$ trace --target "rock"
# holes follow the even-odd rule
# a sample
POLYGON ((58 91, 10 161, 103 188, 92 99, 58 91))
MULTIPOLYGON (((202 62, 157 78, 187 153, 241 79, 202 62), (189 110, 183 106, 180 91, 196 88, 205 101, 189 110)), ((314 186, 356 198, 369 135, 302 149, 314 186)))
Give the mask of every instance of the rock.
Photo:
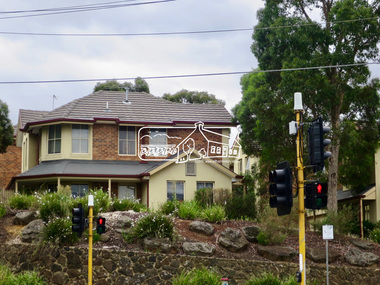
POLYGON ((356 248, 351 248, 345 255, 345 260, 350 264, 356 266, 365 267, 375 265, 379 260, 379 256, 376 255, 372 253, 364 252, 356 248))
POLYGON ((211 236, 214 232, 214 227, 210 224, 205 222, 199 221, 194 221, 189 224, 189 230, 195 232, 207 235, 207 236, 211 236))
POLYGON ((22 231, 21 236, 21 241, 29 243, 37 242, 41 239, 43 230, 44 230, 45 226, 45 225, 42 220, 43 219, 37 219, 28 224, 22 231))
POLYGON ((349 241, 354 245, 362 249, 367 250, 373 249, 374 247, 373 243, 372 243, 368 241, 357 239, 351 238, 349 241))
POLYGON ((206 243, 198 242, 184 242, 182 246, 185 253, 189 255, 204 256, 212 256, 214 253, 216 249, 215 245, 210 244, 206 243))
POLYGON ((119 216, 115 221, 115 231, 121 233, 126 231, 124 230, 131 228, 133 220, 130 217, 126 216, 119 216))
POLYGON ((144 249, 152 252, 167 253, 177 253, 178 251, 175 245, 172 244, 168 238, 164 239, 154 238, 144 238, 143 243, 144 249))
POLYGON ((263 246, 259 245, 258 248, 258 253, 262 256, 270 260, 275 261, 291 261, 297 254, 296 250, 290 247, 276 246, 263 246))
POLYGON ((243 250, 247 247, 249 243, 239 230, 235 230, 229 227, 224 230, 221 233, 217 242, 228 250, 234 252, 242 251, 243 250))
POLYGON ((35 220, 36 216, 36 212, 34 211, 22 211, 24 212, 17 213, 13 219, 13 224, 16 225, 27 225, 34 220, 35 220))
MULTIPOLYGON (((306 256, 313 261, 317 263, 325 263, 326 261, 326 249, 320 248, 308 248, 306 251, 306 256)), ((339 257, 339 253, 335 252, 337 251, 331 250, 329 249, 328 255, 329 263, 335 262, 339 257)))
POLYGON ((260 233, 260 228, 256 226, 247 226, 242 228, 242 231, 246 239, 251 242, 258 242, 257 239, 258 234, 260 233))

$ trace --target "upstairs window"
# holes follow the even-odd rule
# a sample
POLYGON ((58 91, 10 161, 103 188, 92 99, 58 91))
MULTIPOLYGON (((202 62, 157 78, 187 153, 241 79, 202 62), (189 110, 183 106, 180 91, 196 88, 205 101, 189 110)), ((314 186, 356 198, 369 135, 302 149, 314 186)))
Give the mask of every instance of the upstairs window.
POLYGON ((52 154, 61 153, 61 125, 51 125, 50 127, 49 125, 48 136, 48 154, 52 154))
POLYGON ((84 125, 74 124, 72 126, 72 153, 88 153, 89 135, 89 130, 88 125, 84 125))
POLYGON ((119 154, 128 155, 136 155, 136 134, 135 127, 131 126, 119 126, 119 154))
POLYGON ((166 129, 160 128, 151 128, 150 131, 150 137, 151 137, 150 141, 150 145, 159 146, 166 146, 167 142, 167 140, 166 129))

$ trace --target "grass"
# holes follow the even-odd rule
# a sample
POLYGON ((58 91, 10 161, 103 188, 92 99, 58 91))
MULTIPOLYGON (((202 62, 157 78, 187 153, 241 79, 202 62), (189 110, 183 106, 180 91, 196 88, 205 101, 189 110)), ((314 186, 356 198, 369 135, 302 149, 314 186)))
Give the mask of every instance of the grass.
POLYGON ((4 265, 0 265, 0 285, 43 285, 48 284, 40 277, 39 277, 37 273, 33 271, 29 271, 21 273, 16 275, 12 273, 10 269, 6 266, 4 265))

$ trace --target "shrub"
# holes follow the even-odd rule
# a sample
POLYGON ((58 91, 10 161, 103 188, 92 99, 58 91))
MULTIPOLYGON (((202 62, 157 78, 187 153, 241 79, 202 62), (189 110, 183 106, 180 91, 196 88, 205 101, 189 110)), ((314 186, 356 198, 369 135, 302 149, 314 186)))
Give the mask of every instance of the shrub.
POLYGON ((201 188, 203 189, 198 189, 195 193, 194 199, 198 204, 201 207, 205 208, 213 204, 213 189, 211 188, 201 188))
POLYGON ((47 283, 43 281, 43 279, 39 277, 37 273, 33 271, 29 271, 23 272, 17 275, 14 275, 8 267, 4 265, 0 265, 0 285, 40 285, 47 284, 47 283))
POLYGON ((53 220, 52 220, 48 223, 44 229, 43 234, 43 239, 45 242, 59 244, 59 245, 66 244, 71 244, 75 243, 78 239, 76 235, 72 231, 71 226, 72 224, 70 219, 68 218, 57 218, 53 220))
POLYGON ((229 189, 225 189, 221 188, 219 189, 214 189, 213 192, 214 194, 213 199, 213 203, 217 205, 222 205, 224 206, 231 197, 231 190, 229 189))
POLYGON ((41 197, 40 214, 41 219, 46 223, 50 220, 56 218, 65 218, 69 216, 71 212, 71 204, 72 206, 71 198, 68 196, 62 195, 58 193, 47 193, 41 197))
POLYGON ((6 212, 6 207, 1 201, 0 204, 0 218, 4 216, 5 216, 6 212))
POLYGON ((172 219, 160 213, 148 213, 137 220, 135 224, 129 232, 122 235, 126 241, 130 241, 136 239, 143 239, 147 237, 166 238, 173 239, 174 231, 174 227, 172 219))
POLYGON ((110 210, 113 211, 125 211, 132 210, 136 212, 141 212, 146 211, 146 206, 141 204, 138 199, 130 198, 120 199, 115 197, 111 202, 110 206, 110 210))
POLYGON ((202 210, 201 213, 201 218, 212 223, 219 223, 226 219, 226 214, 223 206, 215 205, 213 206, 212 206, 202 210))
POLYGON ((36 200, 36 197, 32 195, 23 194, 19 194, 17 193, 9 198, 8 201, 10 207, 14 209, 22 210, 26 210, 30 208, 36 200))
POLYGON ((297 283, 295 277, 291 276, 282 280, 279 278, 270 273, 264 273, 257 277, 253 277, 246 282, 245 285, 296 285, 300 283, 297 283))
POLYGON ((225 209, 227 217, 227 218, 232 219, 244 219, 248 218, 251 219, 255 219, 257 214, 256 211, 256 197, 254 193, 248 193, 244 198, 243 195, 236 194, 226 201, 225 209))
POLYGON ((376 225, 373 223, 367 220, 365 220, 364 219, 363 224, 364 237, 368 238, 370 234, 375 228, 376 225))
MULTIPOLYGON (((94 200, 93 215, 95 216, 102 212, 104 212, 108 211, 110 207, 111 201, 107 192, 105 192, 101 189, 96 189, 98 190, 92 190, 91 189, 90 194, 93 195, 94 200)), ((86 203, 88 206, 88 195, 86 195, 87 199, 86 203)))
POLYGON ((179 217, 183 219, 188 219, 192 220, 200 216, 200 209, 196 201, 194 200, 190 201, 183 201, 183 202, 179 204, 179 207, 177 213, 178 217, 179 217))
POLYGON ((169 200, 165 202, 165 203, 161 205, 159 211, 164 214, 167 215, 168 215, 172 214, 177 215, 177 213, 179 206, 181 202, 179 200, 173 199, 174 200, 169 200))
POLYGON ((287 237, 288 236, 284 233, 282 228, 278 225, 269 223, 264 226, 260 231, 260 232, 257 237, 258 243, 262 245, 277 245, 282 243, 287 237))
POLYGON ((375 228, 371 233, 370 231, 369 237, 371 240, 379 244, 380 244, 380 228, 375 228))
POLYGON ((203 267, 200 269, 194 269, 188 272, 183 271, 180 275, 176 276, 172 281, 173 285, 219 285, 221 284, 220 280, 221 276, 215 272, 214 272, 203 267))

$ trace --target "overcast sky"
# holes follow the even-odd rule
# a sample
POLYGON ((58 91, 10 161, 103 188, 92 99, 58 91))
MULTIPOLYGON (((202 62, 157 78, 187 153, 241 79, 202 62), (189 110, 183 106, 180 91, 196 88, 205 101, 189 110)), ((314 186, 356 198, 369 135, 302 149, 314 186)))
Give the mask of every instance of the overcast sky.
MULTIPOLYGON (((46 36, 29 34, 135 34, 224 30, 229 29, 252 29, 257 23, 256 12, 265 5, 262 0, 125 0, 53 0, 37 1, 14 0, 2 2, 0 14, 0 99, 9 105, 11 122, 17 124, 19 109, 46 110, 53 110, 53 94, 58 98, 54 102, 55 108, 91 93, 97 81, 75 83, 1 84, 5 82, 36 81, 45 81, 127 78, 146 77, 151 77, 232 72, 247 72, 257 68, 257 61, 250 50, 252 31, 194 34, 147 36, 88 37, 84 36, 46 36), (101 9, 71 13, 61 13, 64 11, 45 11, 21 13, 22 11, 69 7, 89 9, 81 5, 106 4, 134 5, 108 9, 101 9), (29 33, 23 35, 10 33, 29 33)), ((161 96, 165 93, 174 93, 182 89, 198 91, 206 91, 226 101, 226 108, 230 111, 241 99, 240 74, 233 75, 162 79, 147 79, 152 95, 161 96)), ((377 70, 373 75, 379 78, 380 70, 379 66, 369 68, 377 70)))
MULTIPOLYGON (((257 67, 257 62, 250 50, 252 31, 157 36, 78 37, 23 35, 4 34, 4 32, 31 33, 87 34, 144 33, 176 32, 252 28, 257 24, 256 13, 265 4, 260 0, 182 0, 73 13, 67 13, 29 17, 22 16, 43 13, 5 13, 3 12, 32 10, 111 2, 113 0, 65 0, 35 1, 13 0, 2 2, 0 17, 0 82, 51 80, 118 78, 133 78, 140 77, 249 71, 257 67)), ((57 97, 54 103, 55 108, 91 93, 96 83, 96 82, 33 84, 0 84, 0 98, 9 105, 11 122, 17 123, 19 109, 53 110, 53 94, 57 97)), ((241 99, 240 74, 234 75, 168 79, 147 79, 152 95, 161 96, 167 92, 174 93, 182 89, 206 91, 227 102, 226 107, 229 111, 241 99)), ((132 4, 149 2, 144 0, 114 1, 115 4, 132 4)))

